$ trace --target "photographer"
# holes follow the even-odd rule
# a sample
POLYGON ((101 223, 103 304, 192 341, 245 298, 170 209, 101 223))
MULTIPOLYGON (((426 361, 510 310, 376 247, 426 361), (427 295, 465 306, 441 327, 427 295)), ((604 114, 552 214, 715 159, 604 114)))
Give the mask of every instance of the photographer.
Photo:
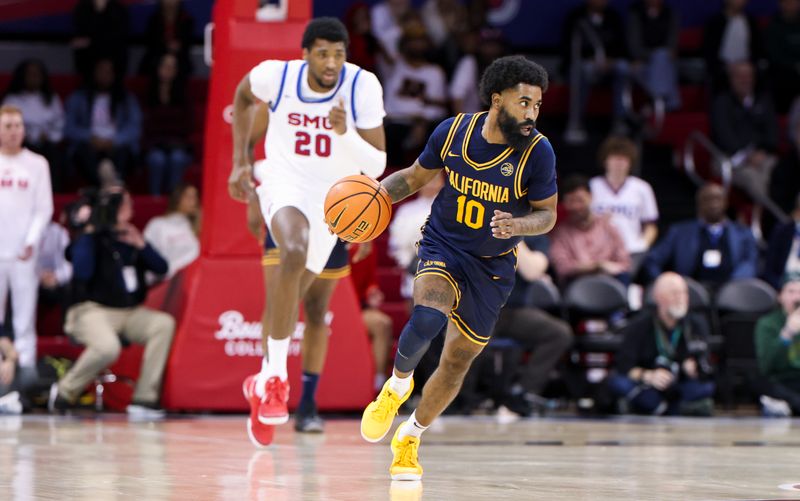
MULTIPOLYGON (((778 308, 759 319, 755 329, 755 347, 760 372, 763 377, 761 393, 766 396, 785 401, 794 415, 800 414, 800 335, 800 275, 793 274, 786 277, 780 292, 778 308)), ((770 409, 765 405, 765 411, 769 414, 770 409)), ((766 403, 762 397, 762 404, 766 404, 766 403)))
POLYGON ((175 327, 174 319, 170 315, 141 307, 146 295, 145 272, 150 271, 159 274, 167 273, 167 262, 144 239, 139 231, 131 222, 133 208, 130 195, 121 188, 112 188, 100 192, 91 206, 86 205, 76 208, 71 217, 71 224, 86 222, 83 231, 67 252, 73 262, 73 304, 67 311, 64 330, 73 338, 86 347, 74 365, 51 390, 49 405, 51 411, 65 409, 74 403, 88 384, 98 373, 116 360, 121 352, 121 336, 131 342, 145 345, 144 356, 132 403, 127 409, 129 414, 154 417, 164 414, 159 407, 161 381, 175 327))
POLYGON ((689 303, 688 287, 681 276, 668 271, 657 278, 653 291, 656 308, 644 311, 625 327, 623 345, 616 356, 616 372, 609 376, 608 383, 609 389, 617 398, 622 412, 631 411, 648 414, 712 415, 713 407, 714 382, 707 380, 711 371, 706 358, 708 326, 704 316, 687 315, 689 303))

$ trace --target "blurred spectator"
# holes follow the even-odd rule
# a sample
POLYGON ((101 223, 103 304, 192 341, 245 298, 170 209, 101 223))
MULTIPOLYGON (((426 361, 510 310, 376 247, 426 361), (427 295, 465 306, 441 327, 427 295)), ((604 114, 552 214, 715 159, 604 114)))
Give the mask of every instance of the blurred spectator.
POLYGON ((796 196, 800 191, 800 97, 794 103, 788 116, 787 131, 790 146, 782 152, 779 160, 772 174, 770 182, 770 196, 779 207, 785 212, 791 212, 795 207, 796 196))
POLYGON ((110 365, 119 357, 121 350, 120 336, 133 343, 146 345, 139 378, 134 391, 132 403, 126 408, 130 415, 158 417, 164 414, 159 407, 161 382, 175 327, 175 321, 169 314, 141 307, 146 295, 145 272, 149 271, 162 275, 168 272, 168 264, 130 221, 133 214, 133 205, 130 195, 122 189, 102 192, 90 223, 69 249, 74 269, 72 294, 74 303, 67 311, 64 329, 72 338, 86 347, 72 367, 51 389, 48 407, 52 412, 65 409, 74 404, 89 382, 102 370, 110 365))
POLYGON ((779 0, 779 12, 772 20, 766 30, 765 37, 765 49, 769 64, 769 73, 778 112, 783 113, 787 112, 793 100, 800 90, 800 0, 779 0))
POLYGON ((689 298, 688 287, 680 275, 667 271, 656 280, 653 293, 656 306, 655 310, 647 309, 630 321, 623 329, 624 340, 615 357, 616 363, 615 372, 609 376, 608 384, 612 392, 618 399, 621 413, 632 412, 657 415, 672 414, 710 416, 713 411, 714 382, 710 380, 711 370, 707 360, 707 342, 709 327, 706 319, 701 315, 688 315, 689 298))
MULTIPOLYGON (((36 271, 36 256, 42 233, 53 213, 53 203, 48 164, 45 158, 23 147, 25 135, 24 119, 20 109, 5 105, 0 108, 0 229, 0 320, 5 320, 8 294, 10 288, 13 309, 12 322, 14 337, 14 355, 9 349, 2 350, 8 360, 15 359, 18 365, 19 389, 26 387, 36 379, 36 340, 35 323, 38 283, 36 271)), ((0 374, 0 383, 7 382, 9 374, 0 374)), ((7 366, 4 371, 10 370, 7 366)))
POLYGON ((88 181, 96 185, 99 184, 98 168, 102 159, 111 159, 118 179, 123 179, 138 152, 141 133, 141 112, 135 97, 126 91, 121 80, 115 72, 112 62, 108 59, 99 59, 95 65, 93 79, 87 80, 82 88, 76 91, 66 100, 66 127, 65 134, 70 144, 68 151, 88 181))
POLYGON ((711 113, 711 127, 713 140, 725 154, 730 156, 733 167, 732 183, 748 193, 752 199, 769 210, 779 218, 785 218, 783 211, 769 198, 768 191, 771 172, 777 162, 776 152, 778 144, 778 121, 770 98, 765 94, 756 92, 755 72, 752 64, 745 62, 729 64, 730 90, 716 97, 713 102, 711 113))
POLYGON ((392 340, 392 319, 380 309, 384 302, 385 297, 377 282, 377 257, 371 242, 350 246, 351 276, 355 290, 360 302, 363 321, 370 339, 375 370, 373 381, 373 388, 376 393, 380 391, 387 378, 386 372, 392 340))
POLYGON ((430 212, 431 205, 441 189, 444 185, 444 179, 442 175, 438 175, 417 192, 417 197, 399 206, 396 211, 389 228, 388 253, 406 273, 406 278, 401 284, 401 295, 410 300, 412 296, 413 286, 413 279, 416 273, 418 261, 417 254, 417 243, 422 237, 421 229, 425 225, 430 212))
POLYGON ((410 0, 382 0, 372 6, 370 13, 371 31, 377 37, 385 51, 389 59, 387 63, 392 64, 399 54, 399 49, 398 44, 402 34, 401 20, 409 13, 413 11, 410 0))
POLYGON ((36 270, 39 281, 39 299, 46 304, 62 304, 66 299, 66 289, 72 278, 72 265, 66 258, 65 252, 70 242, 69 233, 63 225, 66 221, 66 215, 63 210, 58 222, 50 221, 43 232, 37 256, 36 270))
POLYGON ((756 277, 758 254, 755 239, 747 228, 726 218, 727 202, 727 195, 721 186, 709 183, 702 187, 697 194, 697 219, 676 223, 670 226, 666 234, 650 251, 645 259, 644 268, 650 278, 655 279, 668 269, 681 275, 690 277, 708 286, 715 288, 730 280, 756 277))
POLYGON ((636 273, 646 252, 656 239, 658 231, 656 223, 659 215, 654 193, 651 186, 645 181, 629 173, 638 161, 638 152, 635 144, 627 138, 612 136, 605 141, 599 150, 598 159, 606 174, 590 179, 593 212, 599 215, 608 215, 612 224, 618 231, 632 260, 632 274, 636 273))
POLYGON ((470 31, 467 23, 468 15, 466 7, 458 0, 427 0, 419 10, 427 32, 431 39, 433 51, 433 60, 442 66, 448 77, 452 75, 456 65, 461 55, 461 50, 459 40, 462 34, 470 31))
POLYGON ((118 0, 78 0, 73 13, 74 37, 71 42, 74 52, 76 70, 85 78, 90 79, 97 60, 103 58, 113 61, 115 74, 124 75, 127 69, 128 33, 129 29, 127 8, 118 0))
POLYGON ((13 340, 9 338, 7 334, 4 330, 0 329, 0 415, 19 414, 23 411, 23 406, 20 400, 20 390, 24 390, 23 385, 27 385, 36 379, 36 372, 30 373, 30 369, 23 369, 17 364, 19 356, 14 346, 13 340))
POLYGON ((461 37, 463 55, 457 64, 449 86, 449 95, 452 111, 456 113, 473 113, 485 109, 479 98, 479 82, 484 71, 492 61, 506 54, 505 46, 500 32, 495 30, 482 30, 481 32, 473 31, 465 32, 461 37))
POLYGON ((677 60, 679 28, 679 21, 677 13, 664 3, 664 0, 640 0, 631 6, 627 20, 627 38, 633 65, 632 72, 643 84, 652 98, 663 100, 667 110, 674 110, 680 107, 680 96, 678 84, 677 60))
POLYGON ((172 192, 182 181, 185 172, 192 160, 189 142, 189 135, 193 128, 193 111, 187 97, 186 80, 179 75, 177 59, 171 54, 163 54, 150 80, 150 87, 143 111, 144 117, 144 132, 143 145, 145 149, 148 169, 149 191, 151 195, 159 195, 172 192))
POLYGON ((727 66, 734 63, 747 62, 755 64, 762 56, 761 38, 755 19, 743 11, 749 0, 723 0, 723 10, 708 21, 704 30, 703 48, 707 71, 711 78, 712 87, 715 92, 719 92, 727 88, 727 66))
POLYGON ((360 1, 351 5, 344 14, 344 22, 349 34, 350 43, 348 47, 348 61, 374 73, 377 73, 377 59, 382 56, 386 60, 386 53, 381 43, 372 31, 370 20, 370 13, 369 6, 364 2, 360 1))
POLYGON ((570 85, 575 85, 576 92, 571 93, 569 108, 569 116, 565 138, 568 142, 580 143, 586 140, 583 118, 591 86, 610 81, 612 86, 614 129, 619 132, 623 124, 624 115, 623 94, 630 70, 628 62, 624 27, 621 18, 608 4, 608 0, 586 0, 585 5, 579 6, 570 13, 564 25, 562 45, 562 60, 568 71, 570 85))
POLYGON ((64 125, 64 111, 60 97, 52 91, 48 72, 43 62, 37 59, 27 59, 16 66, 2 103, 15 106, 21 110, 25 121, 26 137, 25 145, 31 150, 44 156, 50 164, 51 178, 55 191, 61 190, 61 170, 62 166, 61 155, 58 145, 62 141, 64 125))
POLYGON ((494 337, 514 339, 530 355, 521 367, 518 384, 512 387, 509 401, 505 403, 508 408, 521 415, 530 415, 533 410, 544 405, 547 401, 541 396, 549 381, 549 375, 566 350, 572 345, 573 335, 568 323, 544 311, 531 306, 529 302, 531 283, 538 280, 551 280, 546 273, 549 263, 548 256, 549 241, 547 236, 527 237, 518 245, 518 260, 516 282, 505 306, 501 311, 494 332, 494 337))
POLYGON ((197 188, 191 185, 181 185, 174 190, 170 197, 166 215, 151 218, 144 230, 144 237, 168 263, 168 270, 166 278, 170 278, 194 261, 199 255, 200 246, 198 238, 201 220, 199 198, 197 188))
POLYGON ((145 30, 145 52, 139 70, 142 75, 152 75, 162 59, 162 55, 166 53, 173 55, 177 61, 179 74, 184 77, 188 76, 192 70, 190 52, 194 27, 194 19, 184 6, 182 0, 160 0, 159 4, 149 18, 145 30))
POLYGON ((400 41, 400 56, 393 67, 384 87, 385 93, 387 152, 390 165, 406 164, 406 156, 410 154, 417 155, 433 128, 446 114, 446 81, 444 72, 441 67, 427 61, 427 55, 431 46, 427 36, 423 31, 412 34, 404 34, 400 41))
POLYGON ((602 273, 614 276, 624 283, 628 283, 630 278, 631 260, 621 235, 607 216, 597 216, 591 212, 592 198, 587 178, 579 175, 574 175, 564 180, 561 191, 561 195, 568 218, 556 226, 551 235, 552 244, 550 254, 551 261, 560 280, 564 284, 581 275, 602 273))
POLYGON ((782 278, 788 274, 800 274, 800 195, 796 195, 795 209, 792 212, 792 220, 776 227, 772 233, 766 250, 763 279, 779 290, 782 278))
MULTIPOLYGON (((778 298, 779 306, 772 312, 759 319, 755 329, 755 346, 759 369, 763 379, 761 393, 773 399, 785 401, 795 415, 800 414, 800 343, 800 275, 793 274, 786 276, 778 298)), ((766 404, 762 396, 762 404, 766 404)), ((765 410, 769 412, 769 404, 765 410)))

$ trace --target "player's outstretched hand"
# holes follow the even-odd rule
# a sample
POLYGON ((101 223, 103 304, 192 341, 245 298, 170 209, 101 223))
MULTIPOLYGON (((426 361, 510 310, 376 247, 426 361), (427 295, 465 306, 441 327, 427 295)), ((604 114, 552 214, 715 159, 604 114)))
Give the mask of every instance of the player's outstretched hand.
POLYGON ((248 164, 234 166, 228 180, 228 190, 231 197, 236 200, 247 203, 251 197, 255 187, 252 177, 252 166, 248 164))
POLYGON ((342 135, 346 133, 346 115, 344 98, 340 96, 338 99, 337 104, 331 108, 328 119, 333 129, 337 134, 342 135))
POLYGON ((507 239, 515 236, 513 215, 507 212, 495 210, 490 225, 492 228, 493 237, 501 239, 507 239))

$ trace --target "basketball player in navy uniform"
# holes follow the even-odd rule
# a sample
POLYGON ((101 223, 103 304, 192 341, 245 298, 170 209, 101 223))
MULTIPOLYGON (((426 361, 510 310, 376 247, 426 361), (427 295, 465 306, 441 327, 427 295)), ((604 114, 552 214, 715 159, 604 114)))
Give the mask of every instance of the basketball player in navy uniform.
POLYGON ((516 246, 524 235, 540 235, 553 228, 556 218, 557 189, 554 152, 549 142, 535 127, 548 81, 546 71, 539 65, 520 56, 499 58, 487 68, 480 82, 481 99, 490 106, 488 112, 458 115, 441 123, 432 134, 423 152, 413 165, 386 178, 382 183, 395 203, 417 191, 443 169, 447 182, 435 200, 418 249, 420 261, 415 279, 413 312, 400 337, 392 375, 376 399, 368 405, 362 416, 361 434, 367 441, 378 442, 387 434, 400 406, 411 394, 413 387, 412 373, 433 339, 445 332, 444 349, 437 369, 425 385, 419 405, 410 418, 399 426, 390 444, 394 457, 390 471, 393 480, 419 480, 423 472, 417 456, 421 435, 451 402, 458 392, 472 361, 488 342, 498 315, 513 286, 516 266, 516 246))

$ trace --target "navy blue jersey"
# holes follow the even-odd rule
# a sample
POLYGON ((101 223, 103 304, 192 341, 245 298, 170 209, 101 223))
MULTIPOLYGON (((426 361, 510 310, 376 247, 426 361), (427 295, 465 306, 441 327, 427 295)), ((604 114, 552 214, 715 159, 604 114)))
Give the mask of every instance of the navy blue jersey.
POLYGON ((418 161, 422 167, 429 169, 445 169, 446 183, 433 203, 425 234, 446 241, 455 247, 473 255, 484 257, 498 256, 511 251, 522 238, 498 239, 493 237, 490 225, 495 210, 511 213, 515 218, 531 213, 529 201, 546 200, 557 192, 554 150, 547 139, 534 129, 529 147, 519 152, 505 145, 490 144, 480 134, 488 112, 474 114, 462 114, 444 121, 435 129, 418 161))

